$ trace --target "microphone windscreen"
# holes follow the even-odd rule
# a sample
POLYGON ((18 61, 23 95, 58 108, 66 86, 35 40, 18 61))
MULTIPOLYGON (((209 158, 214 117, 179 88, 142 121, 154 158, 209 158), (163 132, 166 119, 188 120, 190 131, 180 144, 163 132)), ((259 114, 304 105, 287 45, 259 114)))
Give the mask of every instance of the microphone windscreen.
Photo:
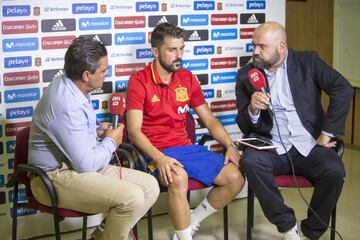
POLYGON ((125 109, 125 99, 122 94, 118 93, 113 93, 110 100, 110 111, 112 115, 118 115, 123 116, 125 109))
POLYGON ((261 91, 261 90, 266 88, 266 81, 265 77, 262 73, 262 72, 255 68, 249 70, 248 75, 249 80, 251 84, 257 91, 261 91))

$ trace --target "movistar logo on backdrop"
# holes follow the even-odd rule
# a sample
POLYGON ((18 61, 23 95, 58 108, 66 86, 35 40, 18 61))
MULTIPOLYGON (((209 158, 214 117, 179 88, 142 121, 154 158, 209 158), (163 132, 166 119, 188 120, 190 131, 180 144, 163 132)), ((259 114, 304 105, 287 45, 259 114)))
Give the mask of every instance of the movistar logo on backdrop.
POLYGON ((190 15, 181 15, 180 18, 181 26, 205 26, 209 24, 209 16, 206 14, 194 14, 190 15))
POLYGON ((120 45, 137 44, 144 44, 146 40, 144 32, 130 32, 128 33, 119 33, 115 34, 115 45, 120 45))
POLYGON ((237 33, 237 29, 214 29, 212 30, 211 31, 211 39, 214 40, 228 40, 237 39, 238 35, 237 33))
POLYGON ((183 60, 181 64, 183 68, 190 71, 199 70, 207 70, 208 68, 208 59, 193 59, 191 60, 183 60))
POLYGON ((98 30, 107 29, 111 29, 112 26, 111 17, 104 17, 102 18, 80 18, 79 21, 79 30, 98 30))
POLYGON ((215 73, 211 74, 211 83, 214 84, 218 84, 229 83, 236 82, 236 72, 223 72, 221 73, 215 73))
POLYGON ((8 90, 4 91, 4 99, 5 103, 13 103, 31 101, 35 101, 40 99, 40 92, 39 88, 27 88, 29 89, 24 89, 8 90))
POLYGON ((3 47, 3 52, 7 52, 24 51, 29 51, 38 50, 39 48, 39 39, 37 38, 15 38, 13 39, 3 39, 3 43, 2 41, 3 47))

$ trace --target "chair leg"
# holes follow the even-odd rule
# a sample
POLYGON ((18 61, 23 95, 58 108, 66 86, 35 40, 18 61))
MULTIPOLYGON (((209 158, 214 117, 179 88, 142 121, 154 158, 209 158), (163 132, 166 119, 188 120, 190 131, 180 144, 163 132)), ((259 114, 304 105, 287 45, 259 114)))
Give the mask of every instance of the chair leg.
POLYGON ((17 182, 14 187, 13 203, 12 216, 13 214, 12 225, 12 240, 16 240, 17 236, 17 208, 18 202, 17 204, 18 198, 18 187, 17 182))
POLYGON ((153 232, 152 228, 153 230, 152 221, 152 209, 150 208, 147 213, 147 220, 148 234, 148 238, 149 240, 153 240, 153 232))
POLYGON ((336 220, 336 205, 332 212, 331 219, 331 231, 330 240, 335 240, 335 236, 336 220))
POLYGON ((53 214, 54 220, 55 234, 56 240, 61 240, 61 237, 59 223, 59 218, 58 214, 57 207, 53 207, 53 214))
POLYGON ((248 185, 248 191, 247 208, 247 240, 251 240, 251 234, 252 228, 254 224, 254 194, 251 188, 248 185))
POLYGON ((224 240, 228 240, 228 206, 225 206, 223 209, 223 220, 224 236, 224 240))
POLYGON ((87 238, 87 216, 83 216, 83 220, 82 235, 82 240, 86 240, 87 238))

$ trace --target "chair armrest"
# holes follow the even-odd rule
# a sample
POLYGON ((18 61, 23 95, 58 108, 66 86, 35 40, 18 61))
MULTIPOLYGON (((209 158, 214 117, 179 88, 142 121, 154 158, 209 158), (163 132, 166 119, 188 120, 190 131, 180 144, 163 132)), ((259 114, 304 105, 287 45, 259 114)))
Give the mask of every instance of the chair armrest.
POLYGON ((203 145, 208 141, 214 140, 213 139, 213 137, 209 134, 206 134, 202 135, 202 136, 198 144, 199 145, 203 145))
MULTIPOLYGON (((119 147, 119 148, 116 149, 116 154, 117 154, 122 157, 120 157, 121 165, 123 165, 127 166, 131 169, 135 169, 135 162, 131 154, 132 153, 127 150, 119 147), (125 160, 128 164, 125 164, 124 165, 125 160)), ((114 155, 111 161, 112 164, 117 165, 118 163, 116 159, 116 155, 115 157, 114 155)))
POLYGON ((24 164, 17 164, 14 169, 14 173, 9 181, 6 185, 6 187, 11 188, 9 187, 14 187, 14 185, 18 184, 18 180, 20 176, 21 173, 33 173, 38 175, 44 184, 49 194, 51 201, 52 207, 57 207, 58 203, 58 198, 56 190, 48 176, 46 172, 40 168, 35 166, 24 164))
POLYGON ((145 158, 143 154, 135 145, 128 143, 122 143, 121 145, 120 143, 119 149, 123 149, 121 150, 126 151, 132 156, 132 152, 137 158, 135 161, 133 157, 132 158, 133 162, 134 160, 135 165, 135 169, 145 172, 147 172, 147 168, 148 164, 145 160, 145 158))

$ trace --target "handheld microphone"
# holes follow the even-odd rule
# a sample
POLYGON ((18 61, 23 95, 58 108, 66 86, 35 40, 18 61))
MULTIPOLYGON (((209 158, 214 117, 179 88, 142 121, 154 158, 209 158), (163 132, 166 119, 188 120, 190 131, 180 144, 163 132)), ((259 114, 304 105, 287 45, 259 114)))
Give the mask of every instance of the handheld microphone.
MULTIPOLYGON (((257 91, 261 91, 262 93, 267 94, 266 87, 266 81, 265 76, 262 74, 263 73, 256 68, 254 68, 250 70, 247 75, 251 84, 257 91)), ((273 108, 270 101, 269 108, 272 112, 273 108)))
POLYGON ((123 115, 125 110, 125 99, 122 94, 118 93, 113 93, 110 100, 110 111, 112 115, 112 121, 113 127, 114 129, 118 127, 119 117, 120 119, 123 115))

